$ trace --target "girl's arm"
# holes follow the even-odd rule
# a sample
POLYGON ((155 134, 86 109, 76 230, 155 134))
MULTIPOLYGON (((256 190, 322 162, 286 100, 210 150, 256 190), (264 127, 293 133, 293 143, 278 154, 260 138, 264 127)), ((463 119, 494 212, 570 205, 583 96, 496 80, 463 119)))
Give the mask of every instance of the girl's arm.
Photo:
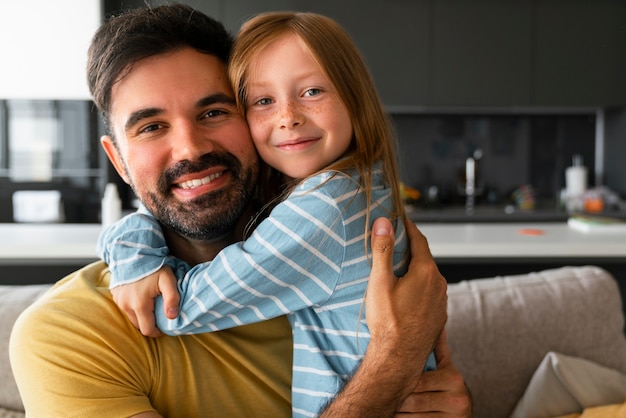
POLYGON ((161 297, 156 299, 155 312, 159 329, 168 334, 197 333, 217 330, 261 321, 324 303, 333 293, 340 275, 346 242, 342 212, 346 209, 328 194, 323 192, 324 188, 302 194, 294 193, 272 211, 270 217, 263 221, 248 240, 227 247, 211 262, 198 265, 192 268, 178 284, 181 299, 180 314, 175 320, 169 320, 164 316, 161 297))

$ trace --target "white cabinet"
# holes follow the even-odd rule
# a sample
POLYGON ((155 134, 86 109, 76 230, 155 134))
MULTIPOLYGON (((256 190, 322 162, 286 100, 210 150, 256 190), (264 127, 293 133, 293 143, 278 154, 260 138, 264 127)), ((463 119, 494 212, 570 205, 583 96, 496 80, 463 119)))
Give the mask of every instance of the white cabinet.
POLYGON ((0 70, 0 99, 90 99, 85 73, 87 50, 91 39, 101 21, 101 0, 30 0, 28 1, 1 1, 0 6, 0 51, 2 51, 2 66, 0 70))

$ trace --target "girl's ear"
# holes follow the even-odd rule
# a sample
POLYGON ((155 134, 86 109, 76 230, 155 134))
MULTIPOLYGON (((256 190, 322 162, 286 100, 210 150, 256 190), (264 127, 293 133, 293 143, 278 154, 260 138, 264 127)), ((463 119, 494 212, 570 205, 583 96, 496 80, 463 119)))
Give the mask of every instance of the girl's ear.
POLYGON ((101 144, 103 148, 109 159, 120 176, 127 184, 130 184, 130 180, 127 174, 126 170, 119 152, 118 148, 114 145, 113 140, 110 136, 106 135, 101 137, 101 144))

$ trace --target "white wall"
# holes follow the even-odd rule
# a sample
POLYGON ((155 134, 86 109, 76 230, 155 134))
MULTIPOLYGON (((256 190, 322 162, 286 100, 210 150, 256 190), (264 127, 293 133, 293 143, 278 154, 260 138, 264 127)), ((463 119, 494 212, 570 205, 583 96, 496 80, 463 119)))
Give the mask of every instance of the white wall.
POLYGON ((101 20, 101 0, 1 0, 0 5, 0 99, 91 99, 87 88, 85 67, 88 45, 101 20))

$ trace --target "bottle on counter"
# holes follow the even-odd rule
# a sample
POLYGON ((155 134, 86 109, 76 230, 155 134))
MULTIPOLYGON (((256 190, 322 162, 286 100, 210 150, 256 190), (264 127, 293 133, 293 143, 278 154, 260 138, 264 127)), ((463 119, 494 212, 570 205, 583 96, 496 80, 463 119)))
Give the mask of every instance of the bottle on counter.
POLYGON ((566 168, 565 177, 566 189, 566 207, 569 212, 580 211, 583 209, 583 198, 584 194, 587 189, 587 169, 583 164, 582 156, 578 155, 574 155, 573 158, 572 166, 566 168))
POLYGON ((101 218, 102 226, 105 227, 115 222, 121 218, 122 214, 122 204, 116 184, 112 183, 106 184, 101 206, 101 218))

